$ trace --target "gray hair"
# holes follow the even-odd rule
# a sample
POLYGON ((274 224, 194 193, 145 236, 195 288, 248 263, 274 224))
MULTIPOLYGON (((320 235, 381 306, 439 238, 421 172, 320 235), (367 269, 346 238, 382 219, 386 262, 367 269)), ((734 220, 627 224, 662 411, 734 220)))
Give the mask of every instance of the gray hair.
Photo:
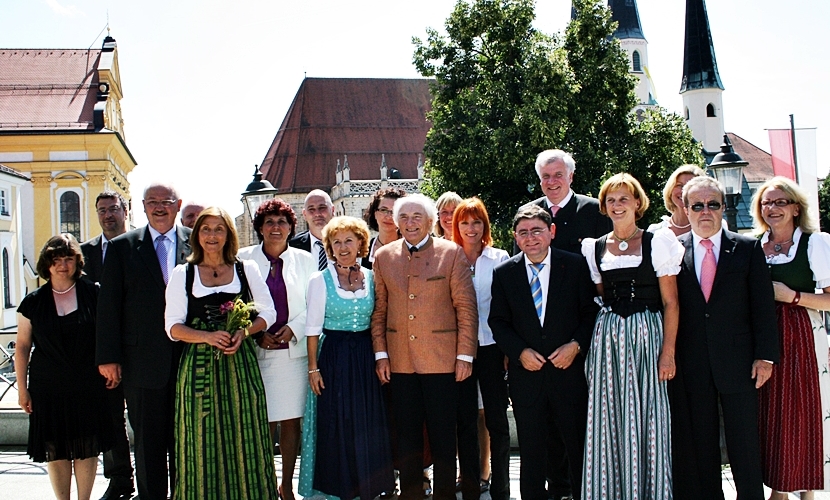
POLYGON ((399 221, 399 216, 402 206, 410 204, 419 205, 424 211, 431 223, 437 221, 437 210, 434 201, 428 197, 420 193, 415 193, 395 200, 393 211, 393 219, 397 225, 399 221))
POLYGON ((705 175, 703 176, 695 177, 685 184, 682 193, 682 198, 684 203, 688 208, 688 198, 690 192, 696 189, 708 188, 719 192, 721 196, 721 203, 724 203, 725 195, 725 191, 722 184, 714 178, 705 175))
POLYGON ((162 188, 168 190, 174 200, 180 200, 178 192, 175 187, 170 184, 162 182, 152 182, 146 186, 143 193, 143 198, 146 199, 147 193, 150 190, 156 188, 162 188))
POLYGON ((573 174, 575 170, 575 163, 571 155, 563 150, 555 149, 546 150, 538 154, 535 163, 535 169, 537 174, 541 179, 541 168, 548 164, 558 161, 562 161, 566 166, 569 174, 573 174))
POLYGON ((311 197, 321 197, 325 199, 326 204, 329 208, 333 207, 333 203, 331 198, 329 194, 324 191, 320 189, 314 189, 307 194, 304 200, 304 206, 306 205, 311 197))

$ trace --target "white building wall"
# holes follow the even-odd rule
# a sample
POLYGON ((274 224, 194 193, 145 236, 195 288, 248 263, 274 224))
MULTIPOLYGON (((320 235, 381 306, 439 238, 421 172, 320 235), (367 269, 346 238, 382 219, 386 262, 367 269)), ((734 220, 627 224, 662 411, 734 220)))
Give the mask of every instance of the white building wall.
POLYGON ((695 139, 703 144, 705 150, 711 152, 719 151, 721 143, 723 142, 724 128, 722 96, 722 89, 701 89, 687 91, 682 94, 685 117, 695 139), (707 108, 710 103, 714 107, 715 117, 707 117, 707 108))

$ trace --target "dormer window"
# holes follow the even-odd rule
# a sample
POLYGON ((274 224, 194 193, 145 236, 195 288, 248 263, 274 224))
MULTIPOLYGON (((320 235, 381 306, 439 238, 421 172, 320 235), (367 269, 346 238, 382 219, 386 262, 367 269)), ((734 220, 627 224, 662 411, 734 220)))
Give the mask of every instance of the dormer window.
POLYGON ((633 61, 633 71, 636 72, 642 72, 641 59, 639 52, 635 50, 632 57, 633 61))

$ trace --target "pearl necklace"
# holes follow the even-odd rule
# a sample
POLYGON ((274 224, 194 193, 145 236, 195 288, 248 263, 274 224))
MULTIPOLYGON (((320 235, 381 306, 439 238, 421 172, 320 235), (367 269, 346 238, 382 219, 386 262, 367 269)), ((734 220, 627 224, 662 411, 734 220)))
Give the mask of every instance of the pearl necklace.
POLYGON ((63 291, 59 291, 52 288, 52 292, 58 295, 63 295, 68 293, 74 289, 76 285, 77 282, 75 282, 67 289, 63 291))
POLYGON ((682 226, 675 223, 673 219, 673 214, 669 219, 669 225, 670 225, 678 229, 685 229, 690 227, 691 223, 682 226))

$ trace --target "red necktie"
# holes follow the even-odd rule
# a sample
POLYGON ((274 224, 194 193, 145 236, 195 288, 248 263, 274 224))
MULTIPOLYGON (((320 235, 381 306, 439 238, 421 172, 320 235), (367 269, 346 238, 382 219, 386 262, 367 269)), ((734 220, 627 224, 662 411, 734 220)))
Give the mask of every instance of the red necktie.
POLYGON ((703 239, 699 243, 707 249, 701 265, 700 280, 701 289, 707 303, 710 297, 716 272, 717 265, 713 250, 713 243, 708 239, 703 239))

